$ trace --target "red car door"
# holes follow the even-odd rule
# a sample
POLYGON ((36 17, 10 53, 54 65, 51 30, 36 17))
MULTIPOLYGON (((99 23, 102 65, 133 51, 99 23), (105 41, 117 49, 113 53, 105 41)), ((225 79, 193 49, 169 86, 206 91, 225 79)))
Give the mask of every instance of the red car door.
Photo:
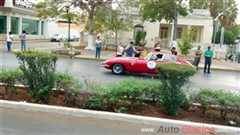
POLYGON ((136 70, 136 72, 143 73, 145 73, 156 74, 156 70, 155 68, 158 62, 154 60, 146 60, 138 59, 136 62, 135 66, 137 67, 136 70))

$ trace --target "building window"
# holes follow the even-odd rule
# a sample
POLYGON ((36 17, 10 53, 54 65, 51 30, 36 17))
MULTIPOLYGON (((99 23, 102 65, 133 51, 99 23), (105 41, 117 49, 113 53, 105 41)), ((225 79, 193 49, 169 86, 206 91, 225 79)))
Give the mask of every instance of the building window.
POLYGON ((134 33, 133 38, 135 39, 138 31, 143 31, 144 29, 145 28, 141 25, 136 25, 134 28, 134 33))
POLYGON ((12 34, 19 34, 18 31, 18 18, 15 17, 11 17, 11 30, 12 34))
POLYGON ((0 34, 6 34, 6 26, 7 28, 6 23, 6 16, 0 16, 0 25, 1 23, 0 28, 0 34))
POLYGON ((182 35, 182 28, 177 28, 177 37, 176 35, 177 39, 181 39, 182 35))
POLYGON ((41 22, 41 35, 44 35, 44 22, 41 22))
POLYGON ((26 34, 33 35, 38 35, 38 21, 34 20, 26 19, 22 19, 22 30, 25 30, 26 32, 26 34))

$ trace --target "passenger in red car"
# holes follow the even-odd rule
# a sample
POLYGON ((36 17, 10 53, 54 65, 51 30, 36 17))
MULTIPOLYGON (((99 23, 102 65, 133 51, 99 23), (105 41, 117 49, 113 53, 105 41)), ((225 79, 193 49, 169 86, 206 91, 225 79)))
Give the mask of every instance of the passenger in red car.
POLYGON ((133 47, 133 42, 130 42, 130 45, 127 46, 124 51, 126 51, 126 57, 132 57, 133 50, 135 53, 138 53, 138 50, 137 52, 134 46, 133 47))

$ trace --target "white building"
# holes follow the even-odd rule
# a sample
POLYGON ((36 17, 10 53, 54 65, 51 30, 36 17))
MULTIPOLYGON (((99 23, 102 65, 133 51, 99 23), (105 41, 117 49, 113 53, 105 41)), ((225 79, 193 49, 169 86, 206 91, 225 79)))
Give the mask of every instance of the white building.
MULTIPOLYGON (((177 36, 177 40, 181 40, 184 31, 191 27, 195 30, 196 34, 193 39, 196 45, 202 45, 205 43, 211 43, 212 39, 213 27, 213 20, 208 10, 193 10, 193 13, 189 13, 188 15, 184 17, 180 16, 178 17, 177 36)), ((164 20, 160 21, 162 22, 154 22, 156 23, 149 22, 145 22, 144 21, 142 30, 143 29, 147 31, 147 35, 146 37, 147 43, 146 47, 153 47, 155 42, 156 43, 158 39, 161 39, 162 46, 166 47, 170 46, 173 36, 173 23, 169 23, 164 20)), ((137 29, 139 29, 138 24, 140 24, 140 19, 138 15, 138 11, 132 12, 135 22, 135 28, 133 31, 129 32, 119 32, 118 36, 124 39, 124 38, 129 40, 127 41, 135 39, 133 39, 136 33, 137 29), (135 17, 134 14, 135 13, 135 17)))
MULTIPOLYGON (((11 31, 14 37, 14 40, 19 40, 19 38, 15 38, 18 35, 22 33, 22 30, 25 30, 27 34, 27 40, 35 40, 48 39, 53 35, 57 33, 68 34, 68 25, 63 23, 53 22, 48 22, 37 17, 37 12, 33 9, 32 4, 33 3, 41 2, 45 0, 0 0, 0 32, 1 36, 0 37, 0 41, 4 42, 6 39, 6 34, 10 31, 11 31)), ((71 30, 70 28, 71 34, 77 35, 79 32, 80 26, 76 26, 75 24, 71 24, 71 30)))
MULTIPOLYGON (((17 35, 23 32, 21 30, 25 30, 27 34, 28 34, 27 39, 42 39, 46 37, 46 22, 41 20, 37 17, 37 12, 35 12, 32 6, 32 2, 29 0, 1 0, 0 3, 0 28, 0 32, 1 34, 5 34, 11 31, 13 35, 15 34, 17 35)), ((2 35, 0 40, 5 40, 5 39, 4 35, 3 37, 2 35)))

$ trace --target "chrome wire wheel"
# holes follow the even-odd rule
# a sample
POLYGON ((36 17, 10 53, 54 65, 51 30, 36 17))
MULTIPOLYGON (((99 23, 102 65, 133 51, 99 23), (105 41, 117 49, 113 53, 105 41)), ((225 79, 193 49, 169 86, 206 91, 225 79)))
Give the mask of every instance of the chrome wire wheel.
POLYGON ((123 73, 125 69, 124 68, 121 64, 114 64, 112 67, 112 71, 114 74, 118 74, 118 75, 123 73))

